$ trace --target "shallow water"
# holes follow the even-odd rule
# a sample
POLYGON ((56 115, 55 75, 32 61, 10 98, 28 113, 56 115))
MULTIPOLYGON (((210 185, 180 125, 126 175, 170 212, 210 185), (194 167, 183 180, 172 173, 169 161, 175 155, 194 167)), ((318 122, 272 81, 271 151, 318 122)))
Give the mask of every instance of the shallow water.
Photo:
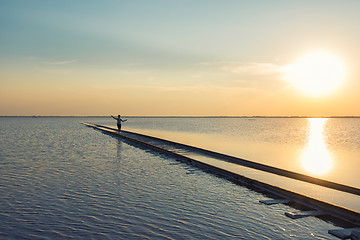
MULTIPOLYGON (((325 119, 287 118, 172 118, 135 118, 130 120, 125 128, 136 131, 197 146, 246 159, 332 181, 360 188, 360 180, 357 169, 360 169, 360 118, 335 118, 325 119)), ((113 121, 104 119, 101 123, 114 125, 113 121)))
MULTIPOLYGON (((286 205, 266 206, 258 203, 264 196, 250 190, 178 162, 173 159, 133 145, 79 124, 81 121, 114 123, 104 118, 0 118, 0 193, 1 197, 0 212, 0 238, 21 239, 37 238, 42 239, 64 238, 123 239, 302 239, 334 239, 326 230, 337 228, 316 218, 296 220, 289 219, 284 215, 284 211, 295 211, 286 205)), ((165 124, 166 119, 145 119, 148 124, 152 122, 168 131, 172 123, 165 124)), ((189 124, 184 124, 184 119, 175 119, 175 125, 204 126, 204 122, 196 124, 196 119, 189 119, 189 124)), ((125 128, 141 128, 141 119, 129 119, 125 128)))

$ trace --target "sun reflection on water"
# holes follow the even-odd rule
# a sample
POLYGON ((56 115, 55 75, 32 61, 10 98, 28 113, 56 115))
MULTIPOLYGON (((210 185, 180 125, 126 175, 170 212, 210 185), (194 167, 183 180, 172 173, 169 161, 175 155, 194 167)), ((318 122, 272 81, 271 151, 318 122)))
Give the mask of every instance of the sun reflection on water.
POLYGON ((325 140, 325 137, 323 133, 325 124, 328 119, 326 118, 309 118, 308 120, 310 125, 308 141, 307 144, 303 150, 301 157, 301 163, 304 169, 309 173, 313 175, 318 175, 316 176, 324 175, 332 169, 333 165, 333 158, 330 152, 328 151, 325 140))

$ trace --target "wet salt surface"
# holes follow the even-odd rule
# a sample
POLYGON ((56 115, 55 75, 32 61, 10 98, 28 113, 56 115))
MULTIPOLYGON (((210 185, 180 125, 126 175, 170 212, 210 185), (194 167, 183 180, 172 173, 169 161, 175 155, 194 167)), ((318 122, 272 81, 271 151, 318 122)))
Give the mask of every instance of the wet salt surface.
POLYGON ((0 212, 0 238, 20 239, 35 238, 65 238, 124 239, 265 239, 336 239, 326 232, 337 227, 313 217, 295 220, 287 218, 283 212, 295 210, 285 205, 265 206, 258 201, 267 198, 263 195, 176 161, 171 158, 143 149, 79 124, 82 119, 74 118, 0 118, 1 133, 0 150, 0 193, 1 197, 0 212))

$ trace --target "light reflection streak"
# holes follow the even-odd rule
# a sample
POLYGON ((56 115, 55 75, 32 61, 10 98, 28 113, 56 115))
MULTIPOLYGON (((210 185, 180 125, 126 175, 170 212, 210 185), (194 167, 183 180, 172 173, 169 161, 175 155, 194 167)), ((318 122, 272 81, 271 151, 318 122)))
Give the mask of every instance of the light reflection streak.
POLYGON ((308 119, 310 126, 308 140, 307 144, 303 150, 301 157, 301 163, 304 169, 309 173, 315 175, 323 175, 327 173, 332 169, 333 165, 333 158, 331 154, 328 150, 326 145, 325 138, 323 133, 325 124, 328 119, 326 118, 310 118, 308 119))

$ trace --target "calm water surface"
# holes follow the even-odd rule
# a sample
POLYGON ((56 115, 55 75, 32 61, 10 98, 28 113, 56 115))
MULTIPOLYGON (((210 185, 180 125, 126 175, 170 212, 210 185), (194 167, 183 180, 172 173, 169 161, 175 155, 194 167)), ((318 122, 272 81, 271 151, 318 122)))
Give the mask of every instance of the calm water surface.
MULTIPOLYGON (((0 118, 0 193, 1 197, 0 212, 0 238, 19 239, 55 239, 59 238, 92 239, 289 239, 334 239, 326 230, 337 228, 316 218, 293 220, 286 217, 284 211, 295 211, 286 205, 266 206, 257 202, 265 197, 260 194, 198 170, 169 158, 83 126, 79 122, 84 121, 112 125, 116 124, 109 118, 0 118)), ((144 131, 154 131, 175 138, 185 136, 183 140, 199 145, 212 146, 221 150, 231 151, 232 147, 225 145, 229 143, 267 143, 271 146, 307 146, 310 134, 308 130, 311 123, 306 119, 288 119, 284 122, 274 119, 261 119, 251 120, 243 119, 169 118, 130 118, 124 125, 125 129, 140 129, 144 131), (205 141, 215 135, 225 143, 205 141), (202 138, 203 142, 192 142, 202 138)), ((357 154, 359 134, 356 133, 359 123, 357 119, 329 119, 325 125, 325 129, 336 126, 337 130, 328 135, 338 139, 337 141, 325 138, 329 151, 340 149, 357 154), (335 122, 346 121, 340 125, 335 122)), ((234 153, 261 158, 262 154, 253 152, 239 145, 234 153)), ((268 145, 258 151, 266 150, 268 145)))
MULTIPOLYGON (((270 118, 176 118, 172 119, 166 118, 134 118, 124 126, 131 130, 150 134, 198 146, 254 161, 329 180, 360 188, 360 180, 357 169, 360 169, 360 118, 270 118)), ((113 121, 105 120, 100 123, 114 125, 113 121)))

